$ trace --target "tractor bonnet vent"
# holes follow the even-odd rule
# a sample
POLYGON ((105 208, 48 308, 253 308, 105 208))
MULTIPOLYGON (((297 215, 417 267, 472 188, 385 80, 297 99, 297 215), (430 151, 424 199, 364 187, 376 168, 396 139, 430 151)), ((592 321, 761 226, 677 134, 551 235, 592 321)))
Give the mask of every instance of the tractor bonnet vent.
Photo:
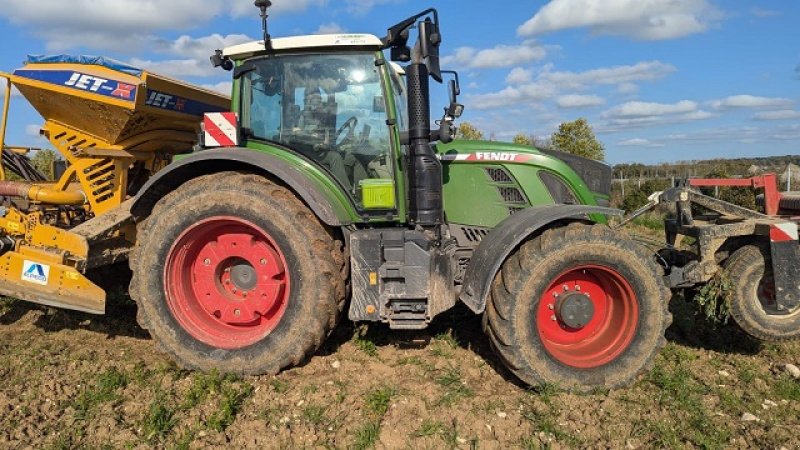
POLYGON ((491 180, 497 183, 512 183, 514 182, 510 175, 505 169, 499 168, 486 168, 485 170, 487 174, 491 180))
POLYGON ((515 187, 497 187, 502 197, 504 202, 508 203, 521 204, 527 204, 525 197, 519 189, 515 187))

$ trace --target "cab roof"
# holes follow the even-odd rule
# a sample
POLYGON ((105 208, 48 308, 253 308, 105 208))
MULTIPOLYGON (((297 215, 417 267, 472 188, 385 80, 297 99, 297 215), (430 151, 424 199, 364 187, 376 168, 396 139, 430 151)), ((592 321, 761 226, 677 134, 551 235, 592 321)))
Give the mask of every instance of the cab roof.
MULTIPOLYGON (((326 35, 308 35, 271 39, 273 50, 282 52, 294 50, 303 50, 329 48, 346 48, 380 50, 383 46, 383 42, 377 36, 366 34, 330 34, 326 35)), ((224 50, 223 54, 233 59, 242 59, 265 52, 264 40, 229 47, 224 50)))

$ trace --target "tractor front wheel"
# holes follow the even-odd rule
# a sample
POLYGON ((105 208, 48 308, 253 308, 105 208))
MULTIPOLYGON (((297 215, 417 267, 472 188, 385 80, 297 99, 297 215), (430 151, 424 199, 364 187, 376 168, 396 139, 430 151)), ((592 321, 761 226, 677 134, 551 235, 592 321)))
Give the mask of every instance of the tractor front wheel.
POLYGON ((147 221, 141 225, 132 261, 133 277, 130 293, 139 306, 139 320, 164 350, 186 368, 245 374, 270 374, 300 362, 318 348, 335 325, 343 308, 345 295, 345 259, 341 244, 291 192, 258 176, 229 172, 200 177, 185 184, 160 201, 147 221))
POLYGON ((546 231, 542 235, 525 243, 509 257, 494 281, 484 320, 484 327, 494 348, 513 373, 530 385, 553 384, 569 389, 586 390, 598 387, 615 388, 629 383, 650 367, 660 348, 665 344, 664 333, 672 320, 668 310, 669 292, 659 277, 660 270, 651 256, 639 244, 611 231, 608 227, 575 224, 546 231))

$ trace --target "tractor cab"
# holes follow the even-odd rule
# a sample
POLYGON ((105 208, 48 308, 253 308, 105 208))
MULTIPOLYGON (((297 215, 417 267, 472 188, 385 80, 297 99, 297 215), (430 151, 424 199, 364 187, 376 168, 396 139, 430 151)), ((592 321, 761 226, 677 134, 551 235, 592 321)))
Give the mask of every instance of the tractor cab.
POLYGON ((326 171, 351 198, 359 210, 395 210, 397 201, 396 180, 402 171, 393 155, 399 154, 400 131, 407 127, 405 90, 401 67, 387 62, 381 49, 382 41, 373 35, 320 35, 275 39, 271 40, 271 51, 267 52, 263 42, 254 42, 225 49, 221 56, 231 62, 235 82, 234 111, 238 113, 242 136, 246 142, 259 142, 291 151, 326 171))

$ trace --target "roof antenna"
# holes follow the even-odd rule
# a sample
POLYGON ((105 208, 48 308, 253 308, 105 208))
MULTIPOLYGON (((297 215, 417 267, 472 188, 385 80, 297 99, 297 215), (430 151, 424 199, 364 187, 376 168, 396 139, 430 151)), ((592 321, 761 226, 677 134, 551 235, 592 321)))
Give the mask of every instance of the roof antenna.
POLYGON ((268 8, 272 6, 272 2, 269 0, 256 0, 254 4, 258 8, 260 9, 260 16, 262 20, 262 24, 264 41, 265 48, 268 52, 273 50, 272 46, 271 37, 268 31, 268 27, 267 20, 269 16, 267 13, 268 8))

